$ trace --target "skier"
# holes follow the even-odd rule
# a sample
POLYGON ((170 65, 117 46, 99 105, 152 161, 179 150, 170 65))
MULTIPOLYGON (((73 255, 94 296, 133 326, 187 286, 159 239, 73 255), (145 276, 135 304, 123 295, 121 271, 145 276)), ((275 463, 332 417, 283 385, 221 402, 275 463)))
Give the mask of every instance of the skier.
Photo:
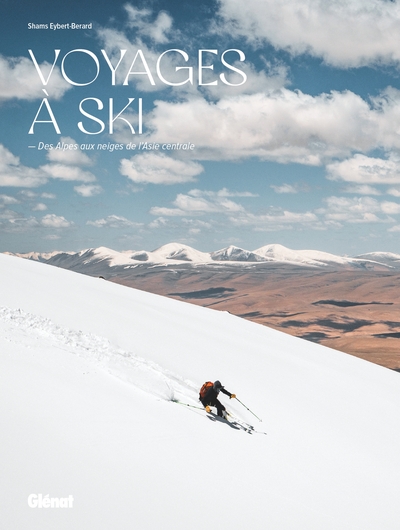
POLYGON ((231 398, 229 399, 236 398, 236 395, 229 392, 222 386, 221 382, 217 380, 214 383, 210 382, 205 382, 200 391, 199 398, 201 402, 205 408, 207 412, 211 412, 210 406, 214 406, 217 408, 217 412, 218 416, 225 418, 226 416, 226 409, 224 405, 218 400, 218 396, 220 391, 231 398))

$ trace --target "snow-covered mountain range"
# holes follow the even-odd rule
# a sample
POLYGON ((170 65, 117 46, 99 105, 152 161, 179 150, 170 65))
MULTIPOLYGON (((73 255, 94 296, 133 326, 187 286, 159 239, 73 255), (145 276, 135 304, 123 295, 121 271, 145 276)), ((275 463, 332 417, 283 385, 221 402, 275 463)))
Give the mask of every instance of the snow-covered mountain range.
POLYGON ((400 518, 399 496, 400 492, 400 374, 342 353, 285 334, 223 312, 214 311, 35 262, 0 254, 0 412, 2 420, 1 526, 8 529, 107 530, 114 528, 201 530, 210 525, 219 529, 288 530, 398 530, 400 518), (207 415, 196 398, 203 381, 218 379, 241 400, 220 397, 227 408, 241 420, 254 426, 253 434, 207 415), (37 508, 27 505, 31 495, 52 499, 73 497, 72 508, 37 508))
POLYGON ((94 275, 107 275, 111 269, 125 269, 139 267, 146 267, 179 265, 219 267, 228 266, 242 267, 251 266, 263 266, 282 264, 300 267, 347 269, 390 270, 400 270, 400 255, 387 252, 374 252, 352 257, 343 257, 324 252, 311 250, 292 250, 278 244, 267 245, 252 251, 233 246, 212 252, 201 252, 187 245, 176 243, 170 243, 152 251, 124 251, 120 252, 104 247, 86 249, 78 252, 63 252, 14 254, 17 256, 69 269, 94 275))

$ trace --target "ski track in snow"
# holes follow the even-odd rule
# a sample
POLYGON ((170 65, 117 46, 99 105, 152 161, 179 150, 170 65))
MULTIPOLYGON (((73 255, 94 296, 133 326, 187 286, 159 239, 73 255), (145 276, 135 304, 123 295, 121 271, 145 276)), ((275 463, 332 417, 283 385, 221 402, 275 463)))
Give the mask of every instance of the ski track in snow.
POLYGON ((55 324, 49 319, 26 312, 20 309, 15 310, 5 307, 0 307, 0 325, 3 337, 7 340, 15 342, 16 330, 18 330, 18 341, 26 346, 31 347, 36 339, 42 341, 45 345, 54 347, 83 358, 116 377, 155 397, 170 401, 174 399, 183 399, 192 404, 198 404, 198 388, 193 382, 186 380, 153 362, 141 357, 130 351, 126 351, 114 345, 106 338, 99 336, 61 327, 55 324))

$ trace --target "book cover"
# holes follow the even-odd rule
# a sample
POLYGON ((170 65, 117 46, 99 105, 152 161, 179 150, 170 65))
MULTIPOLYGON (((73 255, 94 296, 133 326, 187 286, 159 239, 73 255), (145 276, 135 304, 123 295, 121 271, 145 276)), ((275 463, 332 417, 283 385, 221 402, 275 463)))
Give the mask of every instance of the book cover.
MULTIPOLYGON (((399 76, 400 11, 398 1, 376 0, 343 2, 254 0, 157 1, 69 1, 13 2, 0 0, 0 252, 40 262, 13 266, 15 256, 4 256, 2 319, 5 369, 16 378, 15 393, 34 374, 23 395, 33 405, 26 407, 13 397, 20 415, 13 424, 12 408, 6 413, 12 429, 6 452, 12 455, 4 490, 10 497, 7 524, 20 528, 92 528, 110 528, 114 517, 118 528, 158 528, 165 512, 166 528, 199 528, 205 525, 208 495, 213 497, 212 515, 222 528, 292 528, 395 528, 398 481, 391 474, 397 468, 395 407, 398 397, 400 321, 398 317, 400 265, 399 76), (217 444, 226 443, 235 429, 243 436, 234 448, 244 453, 195 462, 188 445, 170 434, 178 432, 178 414, 187 412, 190 435, 197 433, 197 388, 207 377, 224 378, 244 387, 251 402, 233 410, 237 423, 216 436, 217 444), (218 488, 240 468, 241 494, 246 492, 245 448, 250 434, 258 441, 250 467, 260 487, 270 464, 273 478, 267 486, 271 512, 255 515, 263 496, 250 488, 249 508, 238 508, 234 486, 221 493, 222 510, 205 482, 200 484, 203 510, 192 480, 181 470, 184 466, 196 473, 225 461, 218 488), (281 418, 269 417, 280 441, 271 452, 284 448, 290 462, 296 462, 296 449, 282 442, 296 409, 305 424, 299 442, 306 455, 297 475, 286 468, 287 484, 279 483, 278 467, 267 462, 256 472, 256 458, 265 451, 266 431, 254 427, 270 400, 281 418), (157 444, 164 436, 141 412, 127 431, 123 425, 130 412, 120 393, 126 392, 139 408, 143 404, 134 392, 145 392, 147 417, 158 418, 157 400, 177 402, 194 410, 168 412, 163 424, 179 474, 157 444), (359 510, 347 507, 338 485, 350 479, 354 503, 363 482, 362 466, 371 466, 381 444, 388 443, 387 460, 381 462, 387 488, 381 498, 370 482, 359 510), (335 405, 345 408, 352 399, 352 390, 361 392, 327 448, 354 471, 351 480, 343 466, 334 470, 327 451, 315 463, 312 457, 322 446, 335 405), (382 430, 364 448, 366 457, 357 461, 356 452, 369 420, 382 430), (21 439, 14 426, 25 426, 33 436, 31 460, 28 443, 13 451, 21 439), (117 442, 123 435, 143 457, 130 461, 125 441, 118 460, 117 442), (318 468, 334 474, 331 484, 317 493, 318 468), (64 270, 42 274, 44 263, 87 275, 74 281, 64 270), (326 384, 326 408, 306 409, 326 384), (307 464, 312 467, 312 479, 296 505, 295 492, 304 486, 307 464), (392 402, 386 423, 381 409, 370 412, 380 399, 392 402), (239 367, 249 355, 259 368, 242 373, 239 367), (115 393, 104 372, 127 385, 115 393), (369 511, 378 496, 383 525, 369 511), (66 418, 65 426, 56 419, 52 396, 66 418), (46 441, 32 425, 34 419, 46 427, 46 441), (41 442, 52 466, 38 458, 41 442), (71 396, 70 405, 60 401, 62 388, 71 396), (48 352, 69 351, 63 362, 48 352), (306 431, 313 439, 313 451, 306 450, 306 431), (183 499, 180 503, 171 490, 168 477, 183 499), (291 499, 287 519, 282 498, 291 499), (268 400, 259 391, 268 380, 268 400), (78 372, 90 382, 86 393, 78 372), (87 483, 77 468, 87 466, 87 483), (20 344, 26 357, 14 357, 20 344), (64 452, 57 466, 56 447, 64 452), (339 510, 328 505, 333 494, 339 510), (104 461, 110 443, 110 467, 104 461), (123 476, 123 461, 132 475, 123 476), (310 499, 317 494, 320 509, 310 499), (60 388, 52 390, 53 375, 60 388), (196 305, 215 310, 203 313, 196 305), (121 284, 129 294, 119 296, 121 284), (298 346, 303 365, 294 354, 298 346), (104 463, 103 476, 95 467, 104 463), (287 373, 284 362, 291 355, 287 373)), ((206 452, 215 450, 205 437, 193 446, 206 452)), ((12 380, 4 385, 6 396, 12 395, 12 380)))

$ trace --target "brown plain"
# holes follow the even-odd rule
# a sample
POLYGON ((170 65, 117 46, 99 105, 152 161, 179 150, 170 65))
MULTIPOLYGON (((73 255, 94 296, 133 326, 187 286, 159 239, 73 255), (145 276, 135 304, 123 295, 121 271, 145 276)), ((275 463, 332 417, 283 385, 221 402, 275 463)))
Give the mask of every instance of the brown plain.
POLYGON ((125 273, 109 279, 114 282, 219 310, 228 311, 233 314, 276 329, 362 358, 389 368, 400 370, 400 273, 387 271, 349 270, 323 270, 281 265, 264 267, 255 266, 242 267, 157 267, 153 269, 131 269, 125 273))

